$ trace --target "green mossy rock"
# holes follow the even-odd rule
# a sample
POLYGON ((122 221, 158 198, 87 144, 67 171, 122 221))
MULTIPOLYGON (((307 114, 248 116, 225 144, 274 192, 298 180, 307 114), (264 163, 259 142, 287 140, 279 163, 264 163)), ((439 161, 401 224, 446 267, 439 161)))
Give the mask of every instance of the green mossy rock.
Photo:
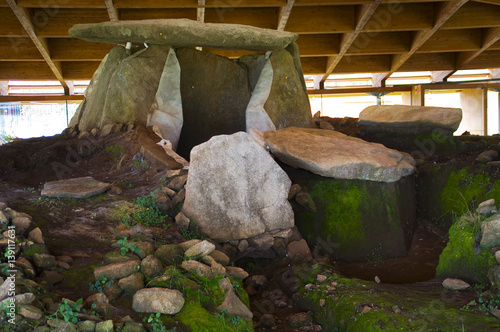
POLYGON ((289 175, 293 182, 301 185, 303 191, 309 193, 316 211, 301 206, 292 200, 296 225, 312 247, 316 246, 325 253, 337 260, 352 261, 363 261, 378 258, 404 257, 411 242, 416 223, 416 216, 414 182, 412 177, 403 178, 397 182, 388 183, 358 180, 339 180, 321 177, 305 171, 290 168, 282 165, 289 175))
POLYGON ((445 165, 422 169, 416 179, 416 187, 419 217, 433 222, 437 225, 444 228, 450 228, 455 216, 460 216, 469 211, 473 211, 479 203, 488 199, 493 198, 500 201, 500 180, 494 178, 498 175, 493 174, 489 174, 487 168, 474 169, 466 166, 461 166, 445 165))
POLYGON ((460 310, 467 302, 455 292, 444 290, 440 284, 420 286, 416 285, 401 285, 379 284, 369 281, 354 279, 346 279, 339 275, 319 272, 328 277, 328 283, 318 284, 311 290, 305 290, 305 284, 309 282, 314 283, 317 271, 305 266, 301 273, 295 274, 302 281, 302 285, 294 300, 305 309, 313 311, 316 322, 322 325, 324 331, 374 332, 416 331, 436 332, 485 331, 493 331, 500 328, 500 321, 494 317, 474 308, 467 310, 460 310), (338 283, 334 291, 327 291, 327 287, 333 282, 338 283), (362 313, 366 306, 372 308, 368 312, 362 313), (320 300, 324 300, 324 306, 320 306, 320 300))
POLYGON ((463 217, 453 224, 449 231, 449 241, 446 247, 441 254, 437 268, 437 276, 444 278, 455 278, 474 283, 488 283, 489 281, 487 274, 490 268, 497 264, 494 254, 487 249, 479 247, 478 239, 480 220, 470 220, 463 217))

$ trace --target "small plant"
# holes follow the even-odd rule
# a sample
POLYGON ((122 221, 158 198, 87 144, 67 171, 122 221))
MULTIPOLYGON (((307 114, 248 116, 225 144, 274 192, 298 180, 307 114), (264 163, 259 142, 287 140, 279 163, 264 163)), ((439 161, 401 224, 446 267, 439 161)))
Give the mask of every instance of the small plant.
POLYGON ((75 302, 69 302, 66 298, 61 304, 60 302, 59 307, 57 311, 52 315, 46 318, 49 318, 47 319, 54 318, 59 318, 58 314, 60 314, 65 322, 67 322, 75 324, 78 322, 78 314, 81 310, 81 307, 80 307, 83 302, 83 298, 81 298, 75 302))
POLYGON ((105 277, 102 274, 97 281, 95 283, 89 282, 89 290, 92 291, 96 291, 100 293, 101 293, 105 290, 105 286, 107 288, 111 287, 111 286, 114 282, 113 280, 109 280, 105 277))
POLYGON ((119 161, 119 160, 122 155, 124 151, 124 148, 121 146, 114 145, 110 145, 105 148, 105 150, 115 162, 119 161))
POLYGON ((192 228, 191 230, 183 228, 179 230, 180 234, 187 240, 197 239, 201 239, 202 237, 202 235, 197 225, 193 226, 191 226, 192 228))
POLYGON ((137 154, 133 157, 132 169, 149 169, 150 167, 150 165, 148 161, 144 159, 143 155, 137 154))
POLYGON ((140 249, 138 247, 135 243, 128 243, 127 238, 126 236, 124 239, 121 239, 116 242, 120 245, 121 245, 120 251, 122 256, 125 256, 127 252, 136 253, 136 254, 140 253, 140 249))
POLYGON ((237 291, 239 290, 240 286, 240 284, 236 281, 235 280, 232 284, 234 290, 237 291))
POLYGON ((494 309, 499 309, 500 301, 498 297, 491 294, 486 295, 480 294, 478 299, 470 302, 466 305, 459 309, 462 310, 470 310, 482 312, 487 315, 494 309))
MULTIPOLYGON (((149 324, 153 332, 154 331, 167 331, 167 330, 164 324, 160 319, 161 314, 159 312, 155 314, 151 313, 149 317, 144 317, 143 321, 149 324)), ((173 331, 172 329, 168 330, 173 332, 176 328, 174 327, 173 331)))
POLYGON ((120 180, 115 183, 116 186, 123 190, 126 189, 133 189, 134 187, 134 185, 126 180, 120 180))
POLYGON ((29 187, 28 186, 27 191, 33 194, 36 193, 36 189, 33 187, 29 187))

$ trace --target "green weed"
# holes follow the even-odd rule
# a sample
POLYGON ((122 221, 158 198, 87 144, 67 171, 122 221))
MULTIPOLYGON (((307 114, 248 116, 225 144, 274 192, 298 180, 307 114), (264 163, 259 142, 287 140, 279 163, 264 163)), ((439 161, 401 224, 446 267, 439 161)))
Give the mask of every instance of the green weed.
POLYGON ((116 242, 120 245, 121 245, 120 251, 122 256, 125 256, 126 253, 129 252, 136 254, 140 253, 140 250, 135 243, 128 243, 127 238, 126 236, 124 239, 121 239, 116 242))
POLYGON ((118 162, 124 152, 124 148, 121 146, 114 145, 110 145, 105 148, 105 151, 109 154, 113 161, 118 162))

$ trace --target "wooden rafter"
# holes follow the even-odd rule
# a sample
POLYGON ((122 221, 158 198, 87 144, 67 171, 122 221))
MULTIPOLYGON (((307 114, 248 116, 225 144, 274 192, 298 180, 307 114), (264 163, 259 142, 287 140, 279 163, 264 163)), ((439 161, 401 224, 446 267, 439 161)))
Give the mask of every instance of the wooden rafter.
POLYGON ((391 70, 387 74, 383 81, 384 81, 405 64, 420 48, 423 45, 440 29, 442 25, 465 4, 469 1, 467 0, 458 0, 456 1, 450 1, 443 4, 437 14, 435 22, 433 27, 429 30, 421 31, 417 33, 411 46, 410 51, 405 53, 394 56, 392 60, 391 66, 391 70))
POLYGON ((46 39, 38 37, 35 31, 35 27, 30 17, 25 9, 18 6, 15 0, 6 0, 7 3, 39 51, 52 72, 57 79, 61 84, 64 89, 65 94, 69 94, 69 86, 65 81, 63 77, 62 67, 60 62, 56 62, 52 60, 50 55, 49 50, 48 44, 46 39))
POLYGON ((372 16, 375 12, 379 5, 381 4, 382 0, 375 0, 370 4, 362 5, 359 17, 357 21, 355 30, 352 32, 345 33, 342 39, 339 54, 336 56, 332 56, 328 57, 327 64, 326 72, 321 81, 324 82, 328 79, 328 77, 332 72, 346 53, 363 29, 368 21, 372 16))
POLYGON ((109 17, 111 21, 118 21, 119 19, 119 14, 117 9, 114 5, 113 0, 105 0, 105 3, 109 17))
POLYGON ((280 31, 284 31, 285 28, 289 18, 290 14, 295 3, 295 0, 288 0, 286 6, 282 7, 280 7, 278 26, 277 30, 280 31))

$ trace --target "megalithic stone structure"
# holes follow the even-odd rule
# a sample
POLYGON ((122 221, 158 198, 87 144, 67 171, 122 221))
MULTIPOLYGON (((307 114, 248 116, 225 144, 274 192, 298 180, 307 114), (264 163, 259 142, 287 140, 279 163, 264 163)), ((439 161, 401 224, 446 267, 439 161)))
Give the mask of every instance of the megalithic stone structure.
POLYGON ((207 24, 185 19, 166 19, 164 20, 118 21, 93 24, 77 24, 69 30, 70 36, 88 41, 118 44, 134 43, 137 47, 127 51, 123 46, 114 47, 95 73, 85 97, 70 125, 85 130, 102 127, 110 123, 132 123, 158 126, 163 138, 170 141, 181 155, 188 157, 191 148, 206 141, 215 135, 230 134, 240 131, 254 132, 289 127, 314 127, 296 42, 298 36, 292 33, 233 24, 207 24), (250 54, 234 60, 192 48, 201 46, 216 49, 246 50, 263 53, 250 54))

